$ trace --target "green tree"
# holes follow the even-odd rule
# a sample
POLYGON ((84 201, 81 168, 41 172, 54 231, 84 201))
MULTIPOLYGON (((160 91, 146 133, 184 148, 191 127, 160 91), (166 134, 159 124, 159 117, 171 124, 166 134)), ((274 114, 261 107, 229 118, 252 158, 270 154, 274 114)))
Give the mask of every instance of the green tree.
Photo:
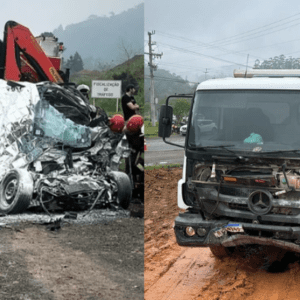
POLYGON ((78 72, 84 69, 84 67, 82 59, 80 55, 76 52, 73 57, 72 54, 69 59, 68 59, 66 63, 65 68, 69 68, 71 73, 73 73, 78 72))
POLYGON ((188 116, 189 110, 191 105, 189 100, 185 99, 177 99, 173 107, 173 114, 174 114, 176 118, 178 123, 180 123, 181 122, 183 117, 188 116))
POLYGON ((282 55, 269 58, 268 60, 264 60, 262 63, 257 59, 254 64, 253 68, 256 69, 300 69, 300 59, 291 57, 291 56, 287 58, 282 54, 282 55))
POLYGON ((84 68, 83 62, 81 57, 78 53, 77 51, 74 56, 73 64, 73 68, 74 72, 77 72, 83 70, 84 68))
POLYGON ((55 37, 53 33, 51 32, 44 32, 40 34, 41 36, 50 37, 55 37))

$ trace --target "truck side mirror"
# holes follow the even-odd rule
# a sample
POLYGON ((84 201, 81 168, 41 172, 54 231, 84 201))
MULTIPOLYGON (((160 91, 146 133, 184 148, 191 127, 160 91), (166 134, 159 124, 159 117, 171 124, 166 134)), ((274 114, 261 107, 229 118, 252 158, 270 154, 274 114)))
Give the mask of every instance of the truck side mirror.
POLYGON ((174 107, 163 105, 162 105, 160 110, 159 123, 159 127, 158 136, 163 138, 170 137, 172 129, 173 108, 174 107))

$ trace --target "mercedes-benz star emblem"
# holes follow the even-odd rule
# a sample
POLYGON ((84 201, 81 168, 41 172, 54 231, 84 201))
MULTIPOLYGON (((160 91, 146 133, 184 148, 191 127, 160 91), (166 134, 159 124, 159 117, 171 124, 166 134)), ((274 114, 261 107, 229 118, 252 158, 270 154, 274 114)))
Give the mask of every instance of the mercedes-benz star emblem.
POLYGON ((259 215, 263 215, 268 213, 272 208, 272 201, 273 197, 271 193, 268 191, 262 190, 258 190, 251 193, 248 199, 248 206, 249 208, 254 214, 259 215))

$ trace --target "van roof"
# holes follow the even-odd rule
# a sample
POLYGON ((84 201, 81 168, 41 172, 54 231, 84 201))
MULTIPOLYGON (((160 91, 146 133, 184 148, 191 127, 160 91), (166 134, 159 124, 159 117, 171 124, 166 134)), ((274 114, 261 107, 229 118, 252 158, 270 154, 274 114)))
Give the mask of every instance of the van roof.
POLYGON ((205 81, 201 83, 197 86, 197 90, 258 90, 300 90, 300 78, 296 77, 271 78, 269 77, 254 77, 252 78, 232 78, 212 79, 205 81))

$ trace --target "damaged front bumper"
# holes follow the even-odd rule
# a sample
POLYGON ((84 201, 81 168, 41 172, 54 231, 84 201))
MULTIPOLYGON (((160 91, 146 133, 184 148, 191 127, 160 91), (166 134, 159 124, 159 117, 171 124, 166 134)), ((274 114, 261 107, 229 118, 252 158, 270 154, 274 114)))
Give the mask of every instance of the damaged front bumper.
POLYGON ((239 223, 228 220, 204 220, 200 214, 188 212, 180 213, 178 217, 176 218, 174 227, 177 243, 182 246, 195 247, 206 247, 216 245, 222 245, 225 247, 232 247, 242 245, 256 244, 274 246, 282 248, 291 251, 300 253, 300 226, 282 226, 259 224, 240 222, 239 223), (186 231, 195 233, 192 236, 188 235, 186 231))

